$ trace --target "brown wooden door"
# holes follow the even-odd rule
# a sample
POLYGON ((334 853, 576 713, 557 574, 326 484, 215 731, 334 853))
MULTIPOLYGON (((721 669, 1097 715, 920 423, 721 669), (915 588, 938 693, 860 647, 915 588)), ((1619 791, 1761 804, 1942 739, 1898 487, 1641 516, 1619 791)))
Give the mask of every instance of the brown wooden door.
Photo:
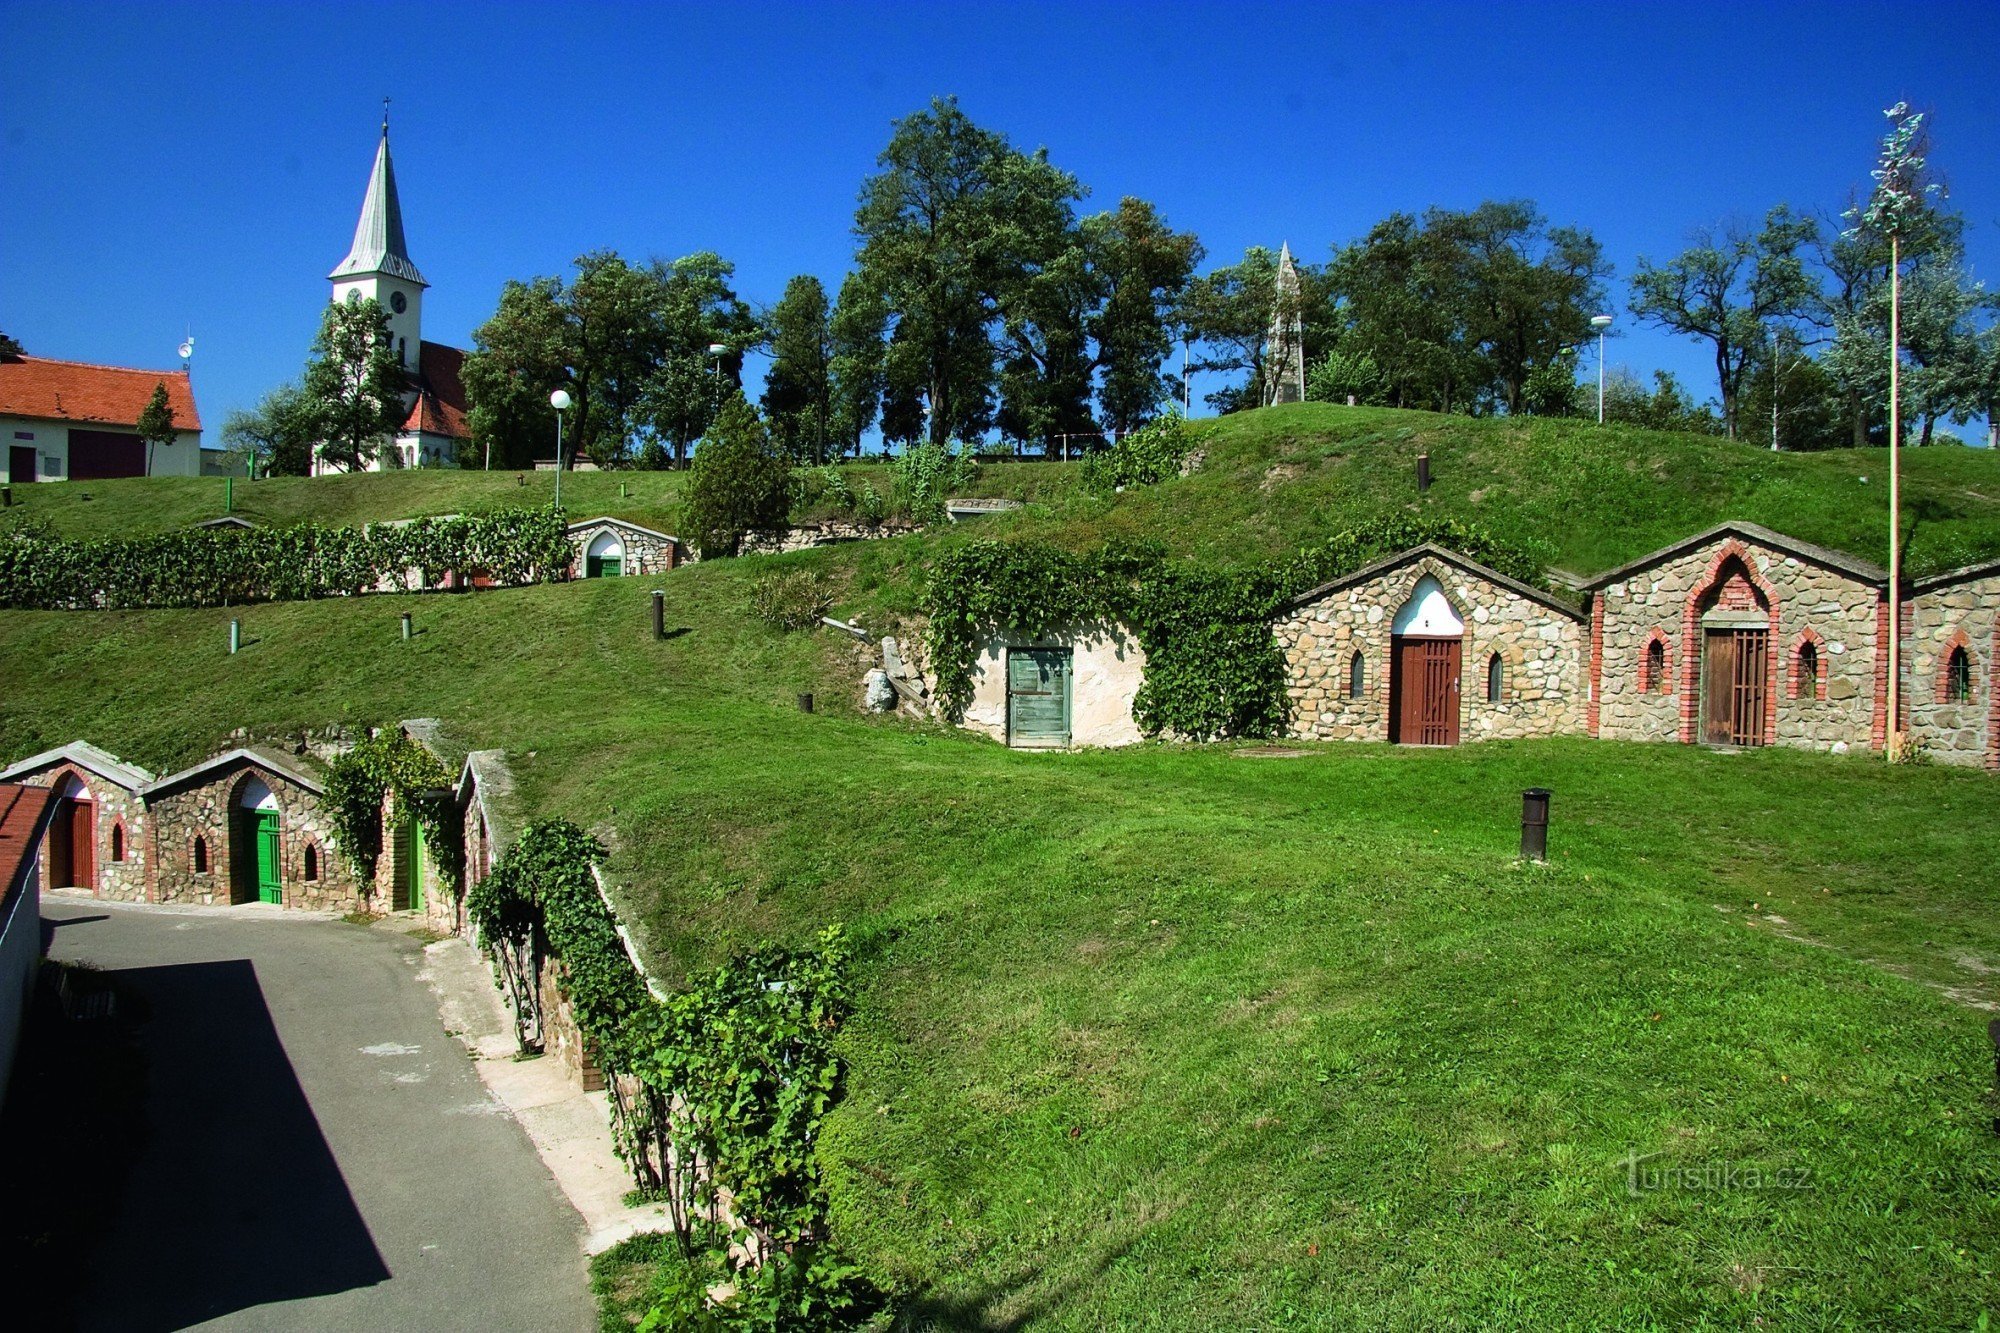
POLYGON ((1391 692, 1391 741, 1402 744, 1453 745, 1459 740, 1461 640, 1398 636, 1393 646, 1391 692))
POLYGON ((1709 629, 1704 636, 1702 703, 1702 737, 1705 743, 1718 745, 1757 746, 1765 744, 1765 694, 1769 660, 1767 630, 1746 628, 1709 629))
POLYGON ((70 814, 70 831, 73 886, 95 890, 94 855, 95 807, 92 801, 79 800, 72 803, 70 814))

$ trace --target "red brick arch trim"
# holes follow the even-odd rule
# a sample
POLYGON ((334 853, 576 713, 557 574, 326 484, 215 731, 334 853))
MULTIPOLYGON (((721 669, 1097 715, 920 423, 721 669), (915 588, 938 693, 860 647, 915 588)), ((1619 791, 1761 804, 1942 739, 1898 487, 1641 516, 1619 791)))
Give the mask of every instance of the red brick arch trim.
MULTIPOLYGON (((1732 560, 1740 564, 1751 585, 1763 596, 1768 614, 1769 640, 1774 649, 1780 640, 1780 597, 1775 587, 1764 577, 1754 557, 1739 539, 1731 538, 1722 543, 1689 594, 1684 607, 1682 656, 1680 673, 1681 737, 1684 744, 1698 741, 1702 601, 1724 581, 1732 560)), ((1768 653, 1768 676, 1764 689, 1765 705, 1764 734, 1768 743, 1775 734, 1778 693, 1779 656, 1774 650, 1768 653)))
POLYGON ((107 845, 110 850, 108 861, 114 864, 121 864, 130 859, 132 851, 124 820, 120 818, 113 818, 107 836, 107 845))
POLYGON ((1985 767, 1989 770, 2000 774, 2000 621, 1996 621, 1993 638, 1992 650, 1989 654, 1987 679, 1988 699, 1987 731, 1988 735, 1988 750, 1985 767))
POLYGON ((1939 705, 1953 702, 1950 698, 1950 664, 1955 651, 1961 650, 1965 652, 1969 669, 1969 677, 1976 691, 1979 663, 1965 630, 1961 627, 1954 630, 1939 648, 1934 681, 1935 700, 1939 705))
POLYGON ((1638 688, 1641 694, 1669 691, 1672 687, 1674 663, 1674 646, 1666 630, 1657 626, 1650 630, 1641 646, 1637 662, 1638 688), (1660 646, 1661 666, 1659 674, 1655 677, 1650 666, 1652 649, 1655 644, 1660 646))
POLYGON ((1813 677, 1804 697, 1813 700, 1824 701, 1827 697, 1827 680, 1829 665, 1825 642, 1820 634, 1810 627, 1806 627, 1794 639, 1787 652, 1789 677, 1788 698, 1797 699, 1801 697, 1802 687, 1808 687, 1802 668, 1803 651, 1809 644, 1814 651, 1815 665, 1813 677))

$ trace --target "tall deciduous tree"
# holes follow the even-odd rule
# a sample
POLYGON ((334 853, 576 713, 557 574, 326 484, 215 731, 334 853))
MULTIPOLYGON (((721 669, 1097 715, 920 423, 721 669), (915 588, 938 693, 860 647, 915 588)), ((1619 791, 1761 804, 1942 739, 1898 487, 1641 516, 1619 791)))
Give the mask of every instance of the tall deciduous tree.
POLYGON ((1174 343, 1175 308, 1205 253, 1194 233, 1175 233, 1151 203, 1126 196, 1115 210, 1086 218, 1081 225, 1083 245, 1102 281, 1102 298, 1085 327, 1096 348, 1095 361, 1100 373, 1098 398, 1101 420, 1112 431, 1130 430, 1149 419, 1174 390, 1161 371, 1174 343))
POLYGON ((676 464, 685 464, 689 448, 707 432, 721 403, 740 386, 744 352, 762 336, 754 314, 733 290, 734 265, 706 250, 654 268, 660 291, 664 344, 639 406, 639 423, 670 445, 676 464), (707 349, 718 344, 726 349, 713 357, 707 349))
POLYGON ((875 422, 881 410, 885 381, 884 333, 888 322, 888 308, 880 292, 859 274, 850 274, 843 282, 830 320, 831 357, 829 370, 833 436, 841 450, 859 453, 863 435, 875 422))
POLYGON ((1698 231, 1692 246, 1668 262, 1656 266, 1642 256, 1633 275, 1631 309, 1636 316, 1670 330, 1707 341, 1713 349, 1726 435, 1737 438, 1737 402, 1749 360, 1774 322, 1804 316, 1813 310, 1818 296, 1800 253, 1817 235, 1817 223, 1781 205, 1772 210, 1756 234, 1740 227, 1698 231))
POLYGON ((864 183, 856 221, 861 276, 884 300, 893 330, 886 362, 885 435, 909 440, 920 427, 934 443, 980 435, 991 423, 996 382, 995 326, 1024 274, 1057 255, 1072 221, 1071 204, 1082 195, 1075 179, 1051 166, 1044 153, 1023 154, 998 135, 974 125, 953 99, 935 99, 927 109, 899 121, 879 161, 882 170, 864 183))
POLYGON ((472 441, 469 455, 459 461, 471 467, 487 460, 504 469, 528 468, 539 456, 554 456, 556 416, 548 400, 552 392, 570 383, 572 348, 565 286, 559 277, 541 277, 525 282, 510 280, 504 285, 495 314, 474 331, 474 350, 466 357, 460 374, 467 394, 472 441))
POLYGON ((781 451, 798 462, 825 463, 833 440, 832 371, 836 350, 825 288, 815 276, 803 275, 790 280, 781 299, 771 308, 767 324, 772 358, 761 403, 781 451))
POLYGON ((299 386, 288 384, 272 390, 252 409, 231 411, 225 419, 219 437, 226 448, 245 455, 250 476, 306 476, 310 471, 312 449, 316 436, 299 386))
POLYGON ((391 345, 387 312, 374 300, 350 295, 349 300, 328 305, 301 383, 305 408, 319 441, 318 456, 335 468, 350 472, 364 470, 405 420, 407 376, 391 345))
MULTIPOLYGON (((1196 352, 1190 361, 1190 371, 1245 375, 1243 380, 1206 394, 1206 401, 1223 413, 1254 407, 1260 404, 1265 348, 1276 298, 1277 253, 1261 246, 1248 248, 1241 260, 1190 280, 1176 301, 1174 318, 1196 352)), ((1322 360, 1337 340, 1339 312, 1325 268, 1299 263, 1302 325, 1306 355, 1311 362, 1322 360)))

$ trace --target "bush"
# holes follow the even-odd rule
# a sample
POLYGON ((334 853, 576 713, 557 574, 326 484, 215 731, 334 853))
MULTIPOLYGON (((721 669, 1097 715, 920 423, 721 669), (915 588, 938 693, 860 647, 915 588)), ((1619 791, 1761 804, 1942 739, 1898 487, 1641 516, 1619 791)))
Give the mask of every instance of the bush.
POLYGON ((815 627, 830 608, 833 599, 819 571, 791 567, 775 569, 758 577, 752 584, 750 604, 753 614, 773 627, 787 632, 815 627))
POLYGON ((683 505, 682 520, 703 558, 738 554, 743 537, 752 529, 781 528, 787 523, 792 472, 771 441, 767 426, 739 392, 724 406, 711 431, 694 451, 683 505))
POLYGON ((1108 492, 1121 487, 1152 484, 1177 476, 1191 445, 1185 422, 1177 413, 1169 413, 1116 441, 1108 450, 1085 457, 1082 476, 1087 487, 1100 492, 1108 492))
POLYGON ((946 502, 953 491, 970 485, 977 473, 977 466, 968 449, 955 453, 943 445, 927 443, 908 446, 896 460, 894 470, 897 497, 900 507, 919 523, 941 522, 946 516, 946 502))

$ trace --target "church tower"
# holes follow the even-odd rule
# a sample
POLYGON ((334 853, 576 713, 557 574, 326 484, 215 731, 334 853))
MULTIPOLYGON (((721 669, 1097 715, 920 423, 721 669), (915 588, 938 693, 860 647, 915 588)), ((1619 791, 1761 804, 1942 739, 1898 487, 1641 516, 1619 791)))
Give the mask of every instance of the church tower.
POLYGON ((418 371, 421 352, 421 306, 423 290, 429 285, 409 257, 390 153, 387 111, 351 250, 346 259, 330 274, 333 302, 343 302, 352 294, 379 301, 388 315, 390 334, 402 364, 412 375, 418 371))

